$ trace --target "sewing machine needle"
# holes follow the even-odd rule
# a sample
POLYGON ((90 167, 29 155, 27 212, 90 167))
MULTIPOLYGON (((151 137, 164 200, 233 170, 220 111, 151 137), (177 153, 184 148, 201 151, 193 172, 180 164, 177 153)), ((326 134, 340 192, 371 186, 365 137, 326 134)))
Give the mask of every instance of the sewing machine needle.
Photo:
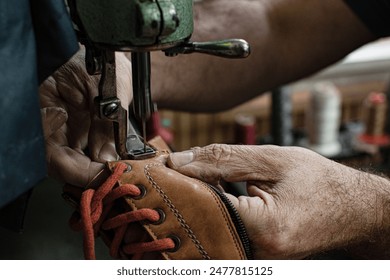
POLYGON ((144 149, 144 153, 146 153, 146 146, 147 148, 146 139, 146 122, 144 119, 142 122, 143 135, 144 149))

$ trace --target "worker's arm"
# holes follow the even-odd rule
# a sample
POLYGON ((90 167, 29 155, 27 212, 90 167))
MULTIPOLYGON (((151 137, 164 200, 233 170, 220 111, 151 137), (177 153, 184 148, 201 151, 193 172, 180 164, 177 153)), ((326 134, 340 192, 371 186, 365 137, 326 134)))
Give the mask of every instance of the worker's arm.
POLYGON ((355 258, 386 259, 390 258, 390 181, 385 178, 353 169, 330 160, 304 148, 293 147, 216 145, 217 144, 180 153, 171 154, 168 162, 171 167, 184 174, 214 184, 220 181, 237 182, 247 182, 248 196, 235 197, 229 196, 239 212, 247 230, 256 258, 273 259, 292 259, 303 258, 334 249, 343 249, 355 258))
POLYGON ((306 76, 336 62, 355 49, 376 38, 342 0, 242 0, 238 1, 224 0, 205 0, 195 4, 195 30, 192 41, 206 41, 230 38, 239 38, 247 40, 251 44, 252 53, 248 59, 233 60, 218 58, 200 54, 183 55, 173 58, 167 58, 161 52, 153 53, 152 86, 153 96, 161 108, 182 109, 192 111, 213 111, 230 108, 277 86, 306 76))

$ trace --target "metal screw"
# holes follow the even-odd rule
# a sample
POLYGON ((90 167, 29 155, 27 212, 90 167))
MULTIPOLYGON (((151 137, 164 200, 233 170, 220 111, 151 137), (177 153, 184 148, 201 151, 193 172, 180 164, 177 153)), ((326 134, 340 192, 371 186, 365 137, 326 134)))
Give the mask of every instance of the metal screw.
POLYGON ((113 102, 114 103, 110 103, 104 106, 103 112, 105 116, 109 118, 113 118, 114 117, 113 115, 118 112, 118 109, 119 107, 117 103, 113 102))

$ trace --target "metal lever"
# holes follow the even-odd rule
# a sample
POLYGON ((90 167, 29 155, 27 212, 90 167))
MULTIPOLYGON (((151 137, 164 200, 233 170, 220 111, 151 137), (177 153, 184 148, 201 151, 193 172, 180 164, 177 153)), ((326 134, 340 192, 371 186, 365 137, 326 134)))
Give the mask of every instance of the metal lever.
POLYGON ((227 58, 247 58, 250 54, 250 47, 248 43, 244 40, 240 39, 229 39, 225 40, 206 42, 190 42, 184 43, 175 47, 164 50, 165 54, 168 56, 175 56, 179 54, 201 53, 206 54, 227 58))
POLYGON ((115 52, 107 50, 102 52, 102 73, 99 85, 99 95, 95 100, 97 107, 97 112, 99 117, 104 120, 111 121, 113 124, 116 150, 121 159, 142 159, 154 156, 155 152, 151 147, 147 146, 142 138, 138 136, 133 127, 128 125, 128 118, 127 111, 121 106, 121 102, 117 96, 116 81, 116 73, 115 52))

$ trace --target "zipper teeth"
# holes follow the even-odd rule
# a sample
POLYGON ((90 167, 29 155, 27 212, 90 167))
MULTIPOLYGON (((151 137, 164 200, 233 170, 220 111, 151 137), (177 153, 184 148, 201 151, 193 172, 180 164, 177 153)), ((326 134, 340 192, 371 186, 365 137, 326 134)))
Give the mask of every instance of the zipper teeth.
POLYGON ((249 238, 245 227, 237 210, 228 198, 219 190, 213 186, 209 185, 208 186, 216 193, 217 193, 220 198, 227 208, 229 213, 236 228, 236 229, 241 241, 244 248, 245 253, 248 260, 254 260, 253 255, 249 238))

